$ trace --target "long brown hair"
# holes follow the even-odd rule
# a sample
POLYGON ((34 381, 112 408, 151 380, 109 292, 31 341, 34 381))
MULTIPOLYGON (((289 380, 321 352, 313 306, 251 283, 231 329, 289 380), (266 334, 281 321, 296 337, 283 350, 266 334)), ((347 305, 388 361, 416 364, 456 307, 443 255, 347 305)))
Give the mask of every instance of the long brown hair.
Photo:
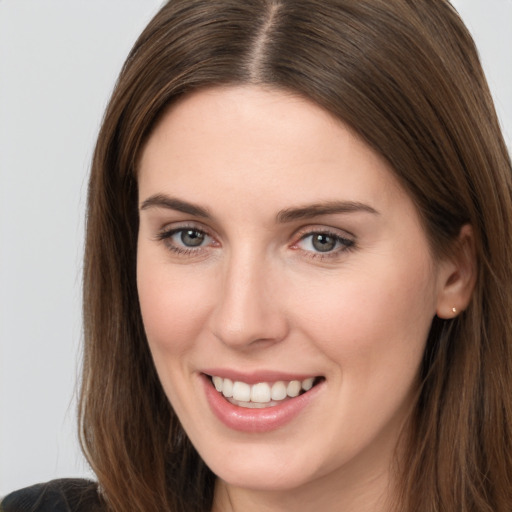
POLYGON ((475 234, 478 277, 470 307, 453 321, 434 319, 422 367, 422 384, 411 422, 413 426, 406 451, 398 466, 402 509, 419 512, 452 511, 506 512, 512 507, 512 207, 511 164, 472 38, 450 4, 442 0, 169 0, 137 40, 123 68, 104 119, 93 160, 89 189, 84 278, 84 359, 80 411, 81 444, 112 510, 207 512, 212 506, 214 477, 189 442, 160 386, 147 346, 138 303, 135 270, 138 223, 137 204, 137 161, 145 141, 168 106, 191 91, 223 84, 257 84, 294 91, 316 102, 346 123, 387 160, 414 201, 435 255, 446 254, 464 223, 471 223, 475 234))

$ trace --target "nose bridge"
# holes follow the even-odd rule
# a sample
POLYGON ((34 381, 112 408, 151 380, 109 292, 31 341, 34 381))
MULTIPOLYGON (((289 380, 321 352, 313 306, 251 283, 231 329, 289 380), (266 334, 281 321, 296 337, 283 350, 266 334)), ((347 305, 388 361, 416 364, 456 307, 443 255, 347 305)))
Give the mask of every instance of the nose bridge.
POLYGON ((251 345, 257 341, 277 342, 285 336, 287 328, 285 318, 279 303, 276 287, 275 271, 271 259, 260 252, 253 250, 250 245, 245 245, 232 252, 225 262, 223 270, 219 278, 219 293, 218 302, 214 312, 212 329, 215 336, 227 345, 242 347, 251 345))

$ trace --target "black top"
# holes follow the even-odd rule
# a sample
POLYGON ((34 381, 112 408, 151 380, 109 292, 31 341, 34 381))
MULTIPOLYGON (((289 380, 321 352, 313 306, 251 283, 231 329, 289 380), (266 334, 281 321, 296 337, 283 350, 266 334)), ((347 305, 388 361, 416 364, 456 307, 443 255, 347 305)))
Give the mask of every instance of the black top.
POLYGON ((59 479, 25 488, 14 492, 5 497, 0 504, 0 512, 102 512, 106 510, 99 495, 97 483, 82 479, 59 479))

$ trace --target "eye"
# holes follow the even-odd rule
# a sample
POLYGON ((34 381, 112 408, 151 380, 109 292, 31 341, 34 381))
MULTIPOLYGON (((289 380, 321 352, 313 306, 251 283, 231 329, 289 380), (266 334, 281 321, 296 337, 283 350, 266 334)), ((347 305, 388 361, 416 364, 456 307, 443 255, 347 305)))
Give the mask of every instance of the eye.
POLYGON ((210 245, 213 241, 212 237, 203 231, 199 229, 191 227, 181 227, 164 231, 158 235, 158 239, 164 242, 168 249, 178 253, 188 253, 197 251, 206 246, 210 245))
POLYGON ((201 246, 208 237, 205 233, 195 229, 184 229, 175 233, 172 238, 174 242, 178 242, 182 244, 187 247, 196 247, 201 246))
POLYGON ((303 235, 295 245, 302 250, 313 253, 313 255, 323 255, 327 256, 334 255, 347 250, 354 246, 354 241, 340 235, 329 232, 311 232, 303 235))

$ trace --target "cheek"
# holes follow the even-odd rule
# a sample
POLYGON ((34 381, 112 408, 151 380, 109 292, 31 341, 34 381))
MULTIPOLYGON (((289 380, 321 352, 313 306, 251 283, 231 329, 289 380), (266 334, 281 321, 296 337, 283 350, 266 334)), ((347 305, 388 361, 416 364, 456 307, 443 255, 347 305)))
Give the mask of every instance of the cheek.
POLYGON ((187 350, 201 329, 210 298, 208 283, 204 278, 196 273, 180 268, 173 270, 171 265, 155 263, 146 258, 144 252, 140 251, 138 262, 137 277, 138 292, 144 325, 150 347, 154 355, 158 352, 168 352, 176 355, 187 350))
MULTIPOLYGON (((300 324, 305 337, 315 342, 316 348, 322 352, 330 362, 330 374, 334 390, 333 405, 326 420, 343 426, 343 439, 351 439, 350 454, 360 449, 374 439, 390 434, 390 444, 394 443, 394 434, 401 426, 411 405, 418 381, 418 374, 433 313, 433 288, 429 273, 424 271, 429 267, 420 266, 386 273, 378 272, 367 273, 363 278, 348 277, 329 286, 322 287, 323 294, 309 288, 308 293, 296 298, 295 306, 302 312, 300 324)), ((345 445, 335 429, 332 440, 332 446, 345 445)))
POLYGON ((424 350, 426 340, 435 309, 434 277, 429 260, 420 258, 417 262, 402 261, 399 265, 368 265, 371 271, 362 272, 352 269, 339 279, 324 282, 314 287, 301 286, 303 292, 294 294, 295 300, 291 308, 301 312, 301 316, 297 318, 306 337, 315 341, 317 347, 333 362, 338 366, 345 386, 357 381, 359 389, 370 388, 389 388, 400 383, 410 382, 415 378, 424 350))

